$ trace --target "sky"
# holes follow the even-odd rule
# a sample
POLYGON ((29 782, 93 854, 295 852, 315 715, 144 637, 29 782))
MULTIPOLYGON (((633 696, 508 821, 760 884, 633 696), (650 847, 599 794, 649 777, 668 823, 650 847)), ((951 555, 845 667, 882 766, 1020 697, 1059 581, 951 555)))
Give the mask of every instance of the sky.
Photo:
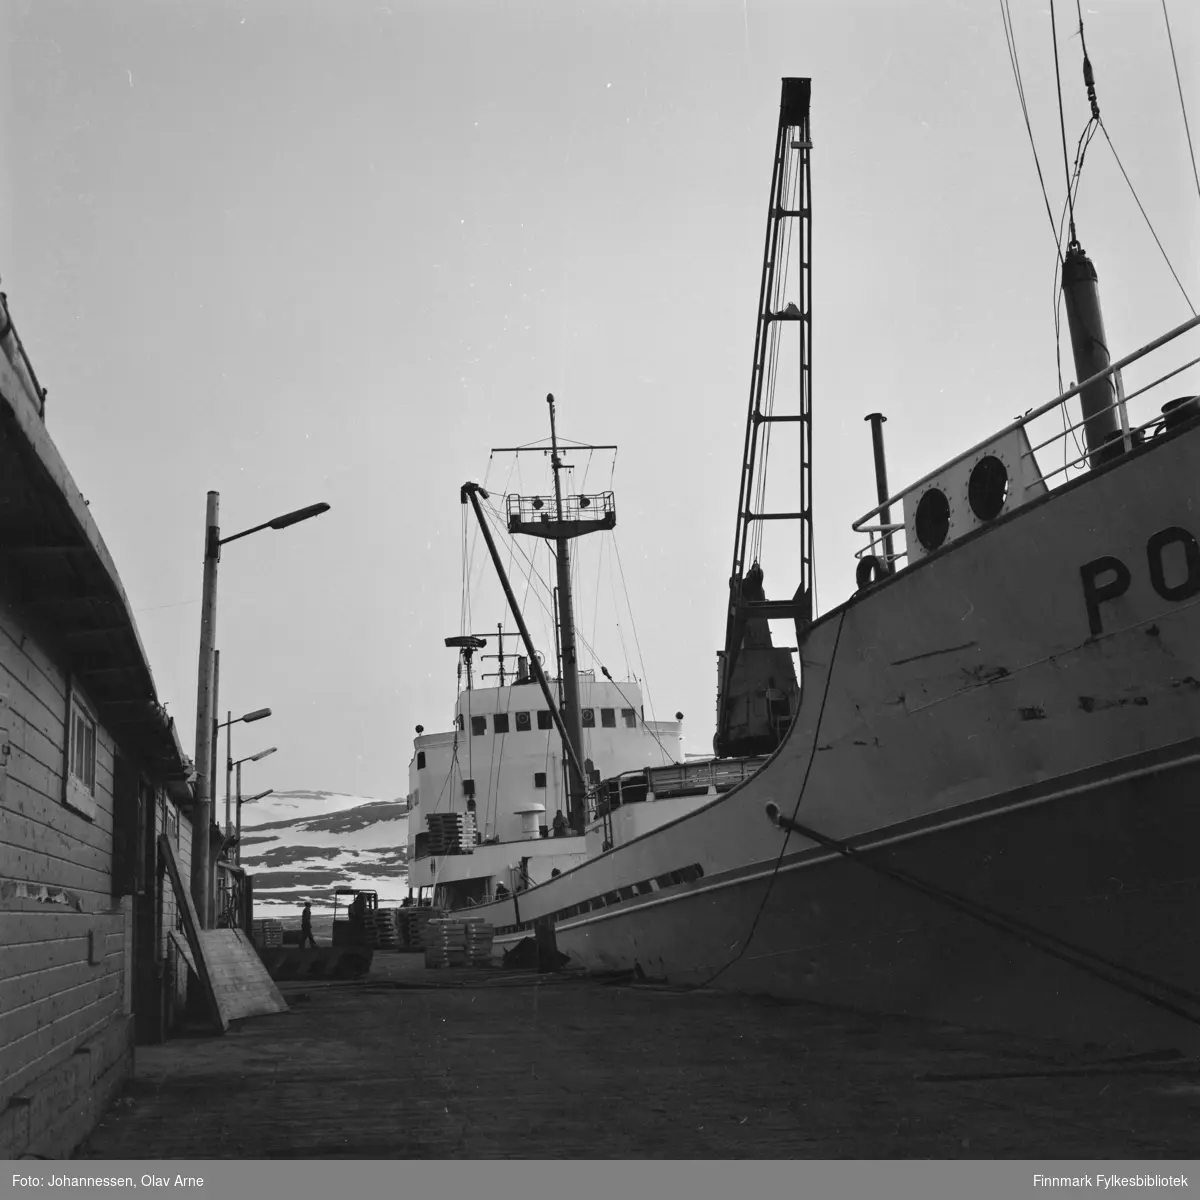
MULTIPOLYGON (((546 393, 555 394, 562 437, 621 449, 573 457, 572 490, 615 490, 618 529, 580 542, 577 590, 584 662, 645 680, 658 718, 683 711, 686 749, 699 754, 711 743, 781 77, 812 77, 814 483, 818 611, 827 611, 854 591, 855 520, 876 502, 867 413, 882 410, 893 491, 1058 393, 1054 320, 1055 245, 1016 91, 999 4, 989 0, 524 2, 0 1, 0 280, 47 397, 46 420, 119 568, 162 699, 193 752, 205 493, 219 491, 224 536, 320 500, 332 511, 284 531, 258 533, 223 549, 217 621, 222 712, 272 707, 271 720, 234 728, 235 759, 275 744, 280 752, 245 768, 245 789, 323 789, 386 798, 405 794, 414 726, 448 728, 456 695, 455 656, 442 639, 504 622, 503 601, 458 499, 464 480, 544 492, 544 458, 490 453, 547 436, 546 393)), ((1102 115, 1116 150, 1191 301, 1200 305, 1200 207, 1160 3, 1094 0, 1082 10, 1102 115)), ((1089 149, 1075 211, 1079 237, 1099 271, 1110 343, 1122 355, 1192 315, 1102 138, 1089 149)), ((1056 214, 1065 194, 1049 6, 1011 0, 1013 26, 1039 160, 1056 214)), ((1072 149, 1087 118, 1075 5, 1056 4, 1067 137, 1072 149)), ((1200 135, 1200 8, 1167 3, 1189 118, 1200 135)), ((770 598, 793 594, 794 568, 763 561, 770 598)), ((540 618, 533 635, 552 654, 552 633, 540 618)))

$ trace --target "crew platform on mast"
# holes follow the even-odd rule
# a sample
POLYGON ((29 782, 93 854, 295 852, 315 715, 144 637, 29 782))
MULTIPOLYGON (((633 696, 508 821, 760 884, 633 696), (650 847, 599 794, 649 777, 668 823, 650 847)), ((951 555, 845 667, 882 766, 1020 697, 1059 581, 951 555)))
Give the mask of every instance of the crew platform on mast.
POLYGON ((610 491, 605 493, 562 497, 560 518, 557 511, 558 500, 554 497, 509 495, 506 499, 508 531, 552 539, 569 539, 593 532, 614 529, 616 522, 614 494, 610 491))

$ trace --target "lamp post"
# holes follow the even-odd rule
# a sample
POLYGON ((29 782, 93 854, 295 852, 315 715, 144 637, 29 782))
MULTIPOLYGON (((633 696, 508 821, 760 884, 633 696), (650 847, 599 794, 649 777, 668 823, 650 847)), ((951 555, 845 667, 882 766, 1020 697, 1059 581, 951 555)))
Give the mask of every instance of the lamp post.
MULTIPOLYGON (((231 764, 236 770, 236 789, 239 818, 238 830, 240 836, 240 807, 243 802, 241 795, 241 766, 243 762, 260 760, 276 752, 277 747, 271 747, 253 755, 247 756, 231 764)), ((240 863, 240 854, 236 861, 240 863)))
POLYGON ((243 804, 257 801, 273 793, 274 789, 268 789, 244 799, 239 795, 237 799, 237 838, 235 845, 236 864, 240 867, 241 825, 241 809, 243 804))
POLYGON ((214 718, 214 750, 213 761, 216 762, 215 741, 220 728, 224 728, 226 732, 226 808, 225 833, 227 838, 232 831, 231 796, 231 785, 233 765, 231 747, 231 725, 242 722, 249 723, 272 716, 272 711, 269 707, 252 711, 234 719, 230 710, 227 715, 227 720, 218 725, 214 718))
POLYGON ((214 751, 212 729, 216 716, 215 675, 215 646, 217 571, 221 546, 267 528, 280 529, 329 511, 328 503, 319 503, 284 515, 226 538, 221 538, 219 526, 219 492, 211 491, 207 495, 206 524, 197 693, 195 773, 191 857, 191 890, 200 923, 205 928, 211 927, 209 908, 211 877, 209 838, 212 815, 214 751))

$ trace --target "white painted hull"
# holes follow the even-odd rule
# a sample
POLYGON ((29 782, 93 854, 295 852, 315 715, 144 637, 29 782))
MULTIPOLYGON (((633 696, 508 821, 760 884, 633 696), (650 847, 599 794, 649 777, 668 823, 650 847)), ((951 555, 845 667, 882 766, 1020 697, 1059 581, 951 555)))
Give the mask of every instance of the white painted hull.
POLYGON ((826 837, 867 845, 904 836, 870 861, 895 867, 1179 988, 1200 995, 1200 962, 1195 951, 1200 803, 1196 762, 1200 729, 1200 597, 1180 554, 1160 553, 1157 589, 1146 549, 1153 534, 1175 528, 1200 537, 1200 428, 1186 427, 1025 507, 901 573, 822 618, 801 639, 803 686, 798 716, 783 745, 759 773, 728 795, 516 898, 476 910, 498 927, 498 950, 527 934, 530 923, 552 917, 559 948, 590 969, 633 968, 679 983, 701 983, 723 968, 713 985, 1129 1045, 1196 1044, 1196 1025, 980 922, 794 833, 786 835, 764 815, 769 802, 826 837), (1097 605, 1100 633, 1092 634, 1080 567, 1110 555, 1128 566, 1131 582, 1124 594, 1097 605), (673 883, 668 873, 690 868, 703 875, 673 883))

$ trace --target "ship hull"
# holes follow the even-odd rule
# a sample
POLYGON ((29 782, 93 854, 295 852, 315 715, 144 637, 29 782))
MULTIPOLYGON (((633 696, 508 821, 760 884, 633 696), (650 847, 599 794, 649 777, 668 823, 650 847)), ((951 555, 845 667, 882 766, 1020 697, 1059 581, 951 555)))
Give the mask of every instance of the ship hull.
POLYGON ((1021 794, 948 814, 936 828, 881 830, 862 844, 856 860, 826 849, 753 864, 735 879, 704 878, 671 897, 557 923, 557 947, 593 971, 634 968, 655 979, 799 999, 1132 1050, 1171 1049, 1200 1054, 1200 1027, 1145 998, 1145 994, 1200 1016, 1200 958, 1195 949, 1200 890, 1195 861, 1200 838, 1200 742, 1164 760, 1130 762, 1110 781, 1063 779, 1033 796, 1021 794), (1199 997, 1191 1002, 1162 983, 1199 997))
POLYGON ((1200 502, 1192 496, 1200 471, 1200 427, 1193 423, 1026 505, 864 592, 802 632, 800 707, 784 743, 758 773, 726 795, 511 901, 479 910, 497 929, 499 950, 540 922, 553 924, 560 948, 589 969, 634 969, 675 982, 727 987, 1135 1049, 1184 1048, 1198 1052, 1197 1023, 1136 995, 1133 971, 1152 978, 1154 993, 1200 1017, 1200 973, 1196 950, 1200 785, 1195 758, 1200 727, 1200 502), (1051 952, 1054 938, 1120 966, 1122 987, 1051 952), (994 926, 1013 918, 1033 926, 1037 948, 994 926), (816 838, 771 822, 771 810, 801 822, 816 838), (852 862, 829 845, 862 847, 868 862, 852 862), (879 868, 908 872, 921 886, 900 883, 879 868))

